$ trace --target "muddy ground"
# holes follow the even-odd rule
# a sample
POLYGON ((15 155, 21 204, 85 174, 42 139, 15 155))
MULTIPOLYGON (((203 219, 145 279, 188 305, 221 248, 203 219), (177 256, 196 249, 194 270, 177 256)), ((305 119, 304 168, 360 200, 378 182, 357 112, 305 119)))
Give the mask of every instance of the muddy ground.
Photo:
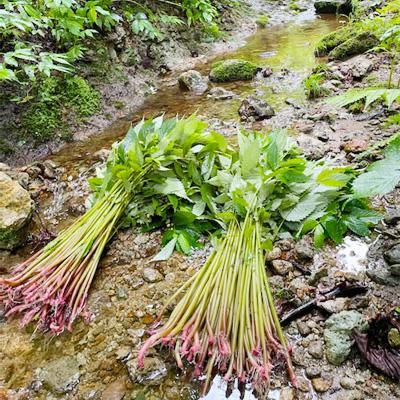
MULTIPOLYGON (((190 374, 177 371, 167 351, 151 351, 143 371, 136 368, 136 356, 149 328, 168 297, 203 264, 210 250, 209 244, 189 257, 176 254, 167 262, 152 263, 150 258, 160 250, 160 232, 146 234, 122 230, 111 242, 96 276, 89 300, 89 307, 95 317, 88 323, 78 321, 73 331, 54 338, 44 338, 30 328, 21 330, 17 320, 7 322, 0 313, 0 399, 99 399, 110 400, 133 399, 199 399, 199 384, 193 383, 190 374)), ((350 400, 362 399, 391 400, 400 398, 400 385, 384 377, 365 363, 354 347, 340 367, 328 362, 324 332, 329 315, 354 310, 367 320, 398 305, 398 282, 385 280, 379 272, 383 264, 383 252, 398 242, 400 227, 398 222, 400 189, 374 202, 377 207, 388 213, 388 217, 375 231, 370 239, 347 238, 340 248, 329 246, 315 253, 307 237, 298 244, 287 240, 279 241, 269 265, 271 283, 282 314, 315 296, 319 289, 330 287, 344 280, 366 285, 369 291, 364 295, 321 303, 322 308, 292 322, 285 330, 293 347, 293 358, 300 387, 296 391, 288 385, 284 372, 276 370, 273 374, 270 393, 262 398, 285 400, 295 399, 350 400)), ((259 76, 243 90, 240 86, 228 87, 239 95, 250 91, 262 96, 257 90, 267 85, 282 95, 274 117, 262 122, 239 122, 238 118, 213 118, 201 113, 211 126, 232 137, 240 125, 249 128, 288 127, 311 159, 330 158, 350 163, 370 145, 388 137, 397 131, 392 127, 383 127, 387 112, 379 107, 364 113, 355 114, 328 106, 321 100, 310 101, 285 95, 289 87, 299 84, 302 76, 299 71, 277 68, 269 78, 259 76)), ((88 191, 86 180, 104 160, 110 143, 125 130, 131 117, 127 117, 112 127, 113 131, 74 145, 48 160, 42 160, 14 171, 36 199, 39 213, 48 229, 56 233, 84 211, 84 204, 88 191)), ((383 56, 363 55, 344 62, 330 63, 329 68, 335 75, 326 83, 334 94, 351 87, 366 85, 372 79, 384 80, 387 75, 387 61, 383 56)), ((0 273, 4 275, 31 251, 32 245, 14 253, 0 252, 0 273)), ((99 119, 92 127, 75 134, 78 139, 95 133, 109 121, 99 119)), ((216 381, 206 399, 224 399, 224 386, 216 381)), ((254 18, 248 17, 234 38, 242 38, 254 28, 254 18)), ((231 51, 242 42, 235 40, 228 43, 215 45, 213 51, 231 51)), ((159 83, 160 87, 176 84, 178 69, 159 83)), ((285 2, 275 19, 294 18, 285 2)), ((257 7, 276 8, 274 4, 253 3, 254 14, 261 13, 257 7)), ((185 58, 186 67, 199 64, 197 59, 185 58)), ((37 218, 33 235, 41 229, 37 218)), ((253 399, 251 392, 247 391, 244 398, 253 399)), ((235 389, 232 400, 241 397, 235 389)), ((131 104, 130 97, 126 93, 126 103, 131 104)), ((231 109, 238 110, 234 100, 231 109)), ((27 157, 36 157, 38 153, 31 153, 27 157)))

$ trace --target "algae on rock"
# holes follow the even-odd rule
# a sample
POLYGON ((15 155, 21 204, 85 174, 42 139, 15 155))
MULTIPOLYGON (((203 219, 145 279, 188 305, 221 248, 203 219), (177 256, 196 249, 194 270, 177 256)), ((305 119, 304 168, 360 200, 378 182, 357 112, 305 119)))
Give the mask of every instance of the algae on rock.
POLYGON ((343 363, 350 353, 354 340, 352 336, 352 331, 355 329, 362 331, 366 329, 368 325, 364 320, 363 315, 356 311, 343 311, 339 313, 332 315, 326 322, 324 333, 325 344, 326 348, 326 355, 329 362, 335 365, 339 365, 343 363))
POLYGON ((238 59, 230 59, 215 63, 212 67, 210 74, 210 80, 214 82, 224 82, 244 80, 251 80, 256 74, 260 69, 257 65, 249 61, 238 59))
POLYGON ((368 50, 369 50, 378 45, 379 41, 377 37, 373 33, 369 32, 361 32, 342 43, 333 49, 328 55, 329 59, 333 59, 342 60, 348 57, 355 55, 361 54, 368 50))

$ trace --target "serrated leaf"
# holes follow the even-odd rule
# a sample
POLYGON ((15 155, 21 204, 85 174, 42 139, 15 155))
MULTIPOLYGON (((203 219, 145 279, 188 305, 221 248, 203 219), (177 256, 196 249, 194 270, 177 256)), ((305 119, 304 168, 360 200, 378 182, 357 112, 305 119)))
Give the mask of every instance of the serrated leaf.
POLYGON ((173 177, 167 177, 164 182, 160 184, 154 185, 154 188, 158 193, 166 195, 173 194, 177 196, 185 199, 191 202, 191 200, 187 195, 184 187, 182 182, 177 178, 173 177))

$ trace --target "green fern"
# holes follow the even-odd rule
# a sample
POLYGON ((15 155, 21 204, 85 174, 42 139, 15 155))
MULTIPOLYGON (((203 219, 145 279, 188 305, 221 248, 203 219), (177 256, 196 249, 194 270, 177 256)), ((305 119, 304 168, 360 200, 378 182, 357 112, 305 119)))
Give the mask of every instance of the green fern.
POLYGON ((376 88, 368 88, 366 89, 352 89, 343 94, 327 99, 326 102, 328 104, 340 107, 344 107, 354 103, 361 100, 365 100, 365 105, 364 110, 368 108, 369 105, 379 100, 383 100, 388 107, 390 108, 393 103, 400 100, 400 89, 376 88))

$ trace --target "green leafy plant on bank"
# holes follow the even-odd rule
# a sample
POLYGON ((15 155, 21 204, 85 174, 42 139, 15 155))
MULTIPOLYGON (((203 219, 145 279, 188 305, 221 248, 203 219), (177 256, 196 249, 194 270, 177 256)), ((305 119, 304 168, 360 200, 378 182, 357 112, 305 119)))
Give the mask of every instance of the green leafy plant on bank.
POLYGON ((374 48, 375 51, 383 52, 388 55, 390 61, 389 74, 386 87, 370 87, 363 89, 352 89, 343 94, 328 100, 330 104, 343 107, 361 101, 365 102, 364 110, 373 103, 378 101, 382 101, 390 108, 394 102, 400 101, 400 76, 395 84, 393 81, 396 69, 399 63, 400 57, 400 1, 396 0, 389 3, 384 7, 378 11, 380 15, 371 21, 366 21, 362 29, 372 29, 379 38, 379 45, 374 48))
POLYGON ((216 7, 208 0, 185 0, 179 3, 167 2, 170 7, 174 8, 177 15, 153 11, 151 4, 132 1, 93 0, 82 2, 75 0, 51 0, 43 2, 34 2, 30 0, 5 0, 0 11, 0 37, 3 43, 0 49, 0 82, 4 80, 22 82, 27 79, 33 80, 40 75, 50 76, 53 72, 70 73, 75 61, 82 57, 89 41, 96 35, 103 34, 110 31, 120 24, 130 26, 132 33, 147 37, 152 40, 162 38, 161 28, 165 27, 184 24, 184 19, 190 25, 197 23, 209 26, 218 15, 216 7))
POLYGON ((323 85, 325 81, 325 72, 316 72, 311 74, 306 78, 305 78, 303 82, 306 92, 307 97, 311 99, 322 97, 329 94, 329 90, 325 87, 323 85))

